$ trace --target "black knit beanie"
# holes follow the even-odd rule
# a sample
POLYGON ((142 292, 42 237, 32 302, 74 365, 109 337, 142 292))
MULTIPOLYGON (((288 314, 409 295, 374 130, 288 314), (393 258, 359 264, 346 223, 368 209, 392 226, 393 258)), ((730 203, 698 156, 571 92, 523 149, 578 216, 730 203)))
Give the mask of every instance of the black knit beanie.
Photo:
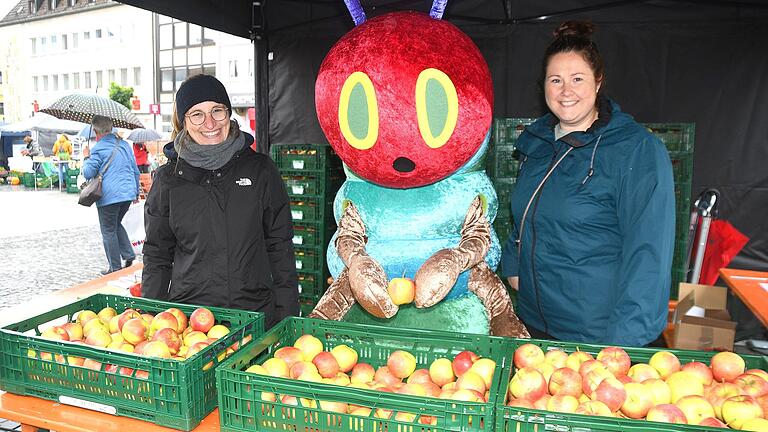
POLYGON ((181 85, 177 91, 175 98, 176 102, 176 116, 180 123, 184 125, 184 116, 190 108, 199 103, 208 101, 217 102, 225 105, 229 110, 231 115, 232 109, 230 99, 224 86, 218 79, 210 75, 199 74, 188 78, 181 85))

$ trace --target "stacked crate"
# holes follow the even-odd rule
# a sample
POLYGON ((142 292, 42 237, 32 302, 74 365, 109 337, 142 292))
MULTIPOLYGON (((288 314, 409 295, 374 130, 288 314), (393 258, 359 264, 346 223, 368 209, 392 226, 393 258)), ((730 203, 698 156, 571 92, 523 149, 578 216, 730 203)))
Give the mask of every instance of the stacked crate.
POLYGON ((333 201, 338 190, 345 178, 341 161, 329 145, 298 144, 272 145, 271 154, 281 174, 289 196, 294 233, 293 242, 298 280, 302 317, 309 313, 326 290, 330 276, 326 260, 326 249, 336 227, 333 212, 333 201))
MULTIPOLYGON (((648 123, 643 125, 664 143, 669 153, 672 164, 675 184, 676 214, 675 247, 672 268, 671 298, 677 299, 679 283, 685 281, 687 270, 687 247, 691 205, 691 191, 693 168, 693 157, 695 134, 695 125, 691 123, 648 123)), ((499 210, 493 226, 502 244, 507 240, 512 228, 512 217, 510 207, 510 198, 515 186, 520 163, 519 155, 516 151, 516 141, 526 126, 535 120, 528 118, 496 118, 493 123, 493 129, 487 157, 486 169, 494 184, 498 196, 499 210)))
POLYGON ((73 168, 66 168, 66 189, 67 193, 79 193, 80 191, 79 185, 77 183, 80 170, 76 168, 72 169, 73 168))

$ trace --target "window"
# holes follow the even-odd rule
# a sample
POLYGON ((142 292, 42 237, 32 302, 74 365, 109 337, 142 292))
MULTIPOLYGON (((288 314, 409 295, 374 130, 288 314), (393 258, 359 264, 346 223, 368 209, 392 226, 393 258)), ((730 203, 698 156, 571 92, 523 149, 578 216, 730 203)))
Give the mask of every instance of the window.
POLYGON ((98 39, 102 37, 102 30, 100 29, 96 29, 95 32, 95 38, 98 39))
POLYGON ((56 48, 57 50, 57 41, 58 43, 57 37, 56 35, 52 35, 51 38, 51 49, 55 50, 56 48))
POLYGON ((181 47, 187 45, 187 22, 177 22, 173 24, 174 28, 174 47, 181 47))
POLYGON ((56 0, 49 0, 49 10, 53 11, 56 8, 57 2, 56 0))
POLYGON ((40 49, 41 53, 45 53, 47 49, 47 37, 42 37, 40 41, 40 49))
POLYGON ((207 64, 203 66, 203 73, 209 75, 215 76, 216 74, 216 68, 215 64, 207 64))
POLYGON ((3 75, 1 70, 0 72, 0 84, 4 83, 3 82, 3 75))
POLYGON ((173 31, 172 25, 161 25, 159 31, 159 49, 163 50, 166 49, 171 49, 173 46, 173 38, 172 29, 173 31))
POLYGON ((121 68, 120 71, 120 84, 124 86, 128 85, 128 69, 126 68, 121 68))
POLYGON ((62 41, 62 47, 65 51, 66 50, 68 49, 68 36, 67 34, 63 34, 61 35, 62 41))
POLYGON ((236 77, 238 76, 237 65, 237 60, 230 60, 229 63, 229 77, 236 77))
POLYGON ((200 26, 193 24, 189 24, 188 32, 189 42, 190 46, 194 45, 198 45, 202 44, 202 29, 200 26))
POLYGON ((69 89, 69 74, 63 74, 62 77, 62 81, 64 91, 69 89))
POLYGON ((4 116, 4 103, 2 102, 0 102, 0 116, 4 116))
POLYGON ((80 87, 80 74, 79 72, 75 72, 74 74, 73 72, 73 89, 79 89, 80 87))
POLYGON ((69 0, 69 6, 75 6, 77 1, 78 0, 69 0))
POLYGON ((96 84, 97 88, 103 88, 103 71, 96 71, 96 84))
POLYGON ((92 88, 91 79, 91 72, 89 71, 84 73, 84 88, 88 89, 92 88))
POLYGON ((141 84, 141 68, 139 67, 134 67, 133 70, 133 85, 136 86, 140 86, 141 84))
POLYGON ((172 92, 174 90, 173 81, 173 69, 162 69, 161 72, 161 91, 168 91, 172 92))
POLYGON ((84 31, 83 36, 84 40, 89 40, 90 38, 90 31, 84 31))
POLYGON ((77 33, 72 33, 72 47, 73 49, 77 49, 79 46, 79 34, 77 33))
POLYGON ((39 92, 39 80, 37 76, 34 76, 33 79, 33 88, 34 92, 39 92))
POLYGON ((183 81, 187 78, 187 71, 185 67, 181 67, 174 70, 174 74, 175 88, 178 89, 183 81))
POLYGON ((31 52, 34 56, 37 52, 37 39, 35 38, 31 38, 31 52))
POLYGON ((55 75, 52 75, 52 90, 54 91, 58 91, 59 89, 59 77, 56 73, 55 75))
POLYGON ((109 69, 108 72, 108 82, 110 83, 115 82, 116 72, 114 69, 109 69))
POLYGON ((31 0, 29 3, 29 8, 30 12, 34 14, 35 13, 37 12, 37 0, 31 0))
POLYGON ((43 91, 48 91, 49 87, 49 79, 48 75, 44 75, 43 78, 43 91))

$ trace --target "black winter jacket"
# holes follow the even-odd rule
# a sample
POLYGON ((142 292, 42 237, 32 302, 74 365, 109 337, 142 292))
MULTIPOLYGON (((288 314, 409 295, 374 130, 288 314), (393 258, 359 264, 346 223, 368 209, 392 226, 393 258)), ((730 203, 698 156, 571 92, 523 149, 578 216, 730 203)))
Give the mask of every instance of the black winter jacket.
MULTIPOLYGON (((246 147, 221 168, 213 171, 191 166, 177 155, 172 142, 163 149, 169 161, 157 170, 145 207, 146 240, 143 249, 142 295, 147 298, 208 306, 226 307, 265 312, 265 327, 271 327, 285 317, 298 314, 298 293, 294 251, 292 245, 293 229, 288 197, 281 176, 269 157, 246 147)), ((253 142, 248 135, 245 142, 253 142)))

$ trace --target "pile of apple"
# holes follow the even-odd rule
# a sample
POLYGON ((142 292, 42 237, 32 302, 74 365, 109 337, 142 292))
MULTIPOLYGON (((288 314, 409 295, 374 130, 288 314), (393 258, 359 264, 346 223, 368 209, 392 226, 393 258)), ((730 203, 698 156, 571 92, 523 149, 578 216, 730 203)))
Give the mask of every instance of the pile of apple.
MULTIPOLYGON (((388 357, 386 364, 376 368, 370 364, 358 361, 358 352, 346 345, 336 345, 329 351, 325 351, 322 341, 312 335, 304 334, 297 339, 293 346, 287 346, 277 349, 273 356, 259 365, 251 365, 245 372, 306 381, 327 383, 355 388, 410 395, 483 403, 488 401, 490 388, 497 363, 489 358, 482 358, 470 351, 462 351, 452 358, 439 358, 433 361, 428 368, 417 369, 416 357, 409 352, 402 350, 393 351, 388 357)), ((328 411, 369 417, 373 408, 339 402, 327 401, 317 401, 301 398, 302 407, 318 408, 328 411)), ((416 421, 417 414, 405 412, 394 413, 389 409, 379 408, 372 414, 377 418, 411 422, 416 421)), ((296 396, 290 395, 280 395, 264 392, 260 395, 264 401, 273 402, 280 400, 283 404, 298 405, 296 396)), ((417 420, 423 424, 436 424, 436 417, 422 416, 417 420)))
MULTIPOLYGON (((118 313, 113 307, 105 307, 97 313, 90 310, 79 311, 74 321, 49 327, 41 333, 41 337, 51 340, 63 341, 136 354, 148 357, 171 359, 182 361, 192 356, 228 334, 230 329, 222 324, 217 324, 213 313, 207 308, 199 308, 193 311, 189 318, 178 308, 170 308, 155 315, 140 312, 130 308, 118 313)), ((91 359, 67 355, 66 364, 97 370, 101 370, 101 363, 91 359)), ((40 352, 40 359, 65 363, 63 355, 40 352)), ((235 344, 219 355, 219 361, 234 352, 239 344, 235 344)), ((135 376, 146 379, 148 374, 146 371, 137 371, 135 376)), ((134 371, 127 368, 120 368, 119 373, 129 375, 134 371)), ((107 365, 104 370, 115 372, 118 368, 114 365, 107 365)), ((34 350, 29 350, 28 356, 36 357, 34 350)))
POLYGON ((739 355, 731 352, 720 352, 712 357, 709 365, 695 361, 682 365, 678 357, 668 351, 658 351, 645 363, 632 364, 629 355, 620 347, 607 347, 601 350, 595 358, 587 352, 577 351, 569 354, 559 349, 552 349, 545 353, 538 345, 527 343, 515 349, 513 361, 516 371, 509 383, 507 405, 561 412, 635 419, 756 431, 768 431, 768 373, 758 369, 745 370, 745 362, 739 355))

